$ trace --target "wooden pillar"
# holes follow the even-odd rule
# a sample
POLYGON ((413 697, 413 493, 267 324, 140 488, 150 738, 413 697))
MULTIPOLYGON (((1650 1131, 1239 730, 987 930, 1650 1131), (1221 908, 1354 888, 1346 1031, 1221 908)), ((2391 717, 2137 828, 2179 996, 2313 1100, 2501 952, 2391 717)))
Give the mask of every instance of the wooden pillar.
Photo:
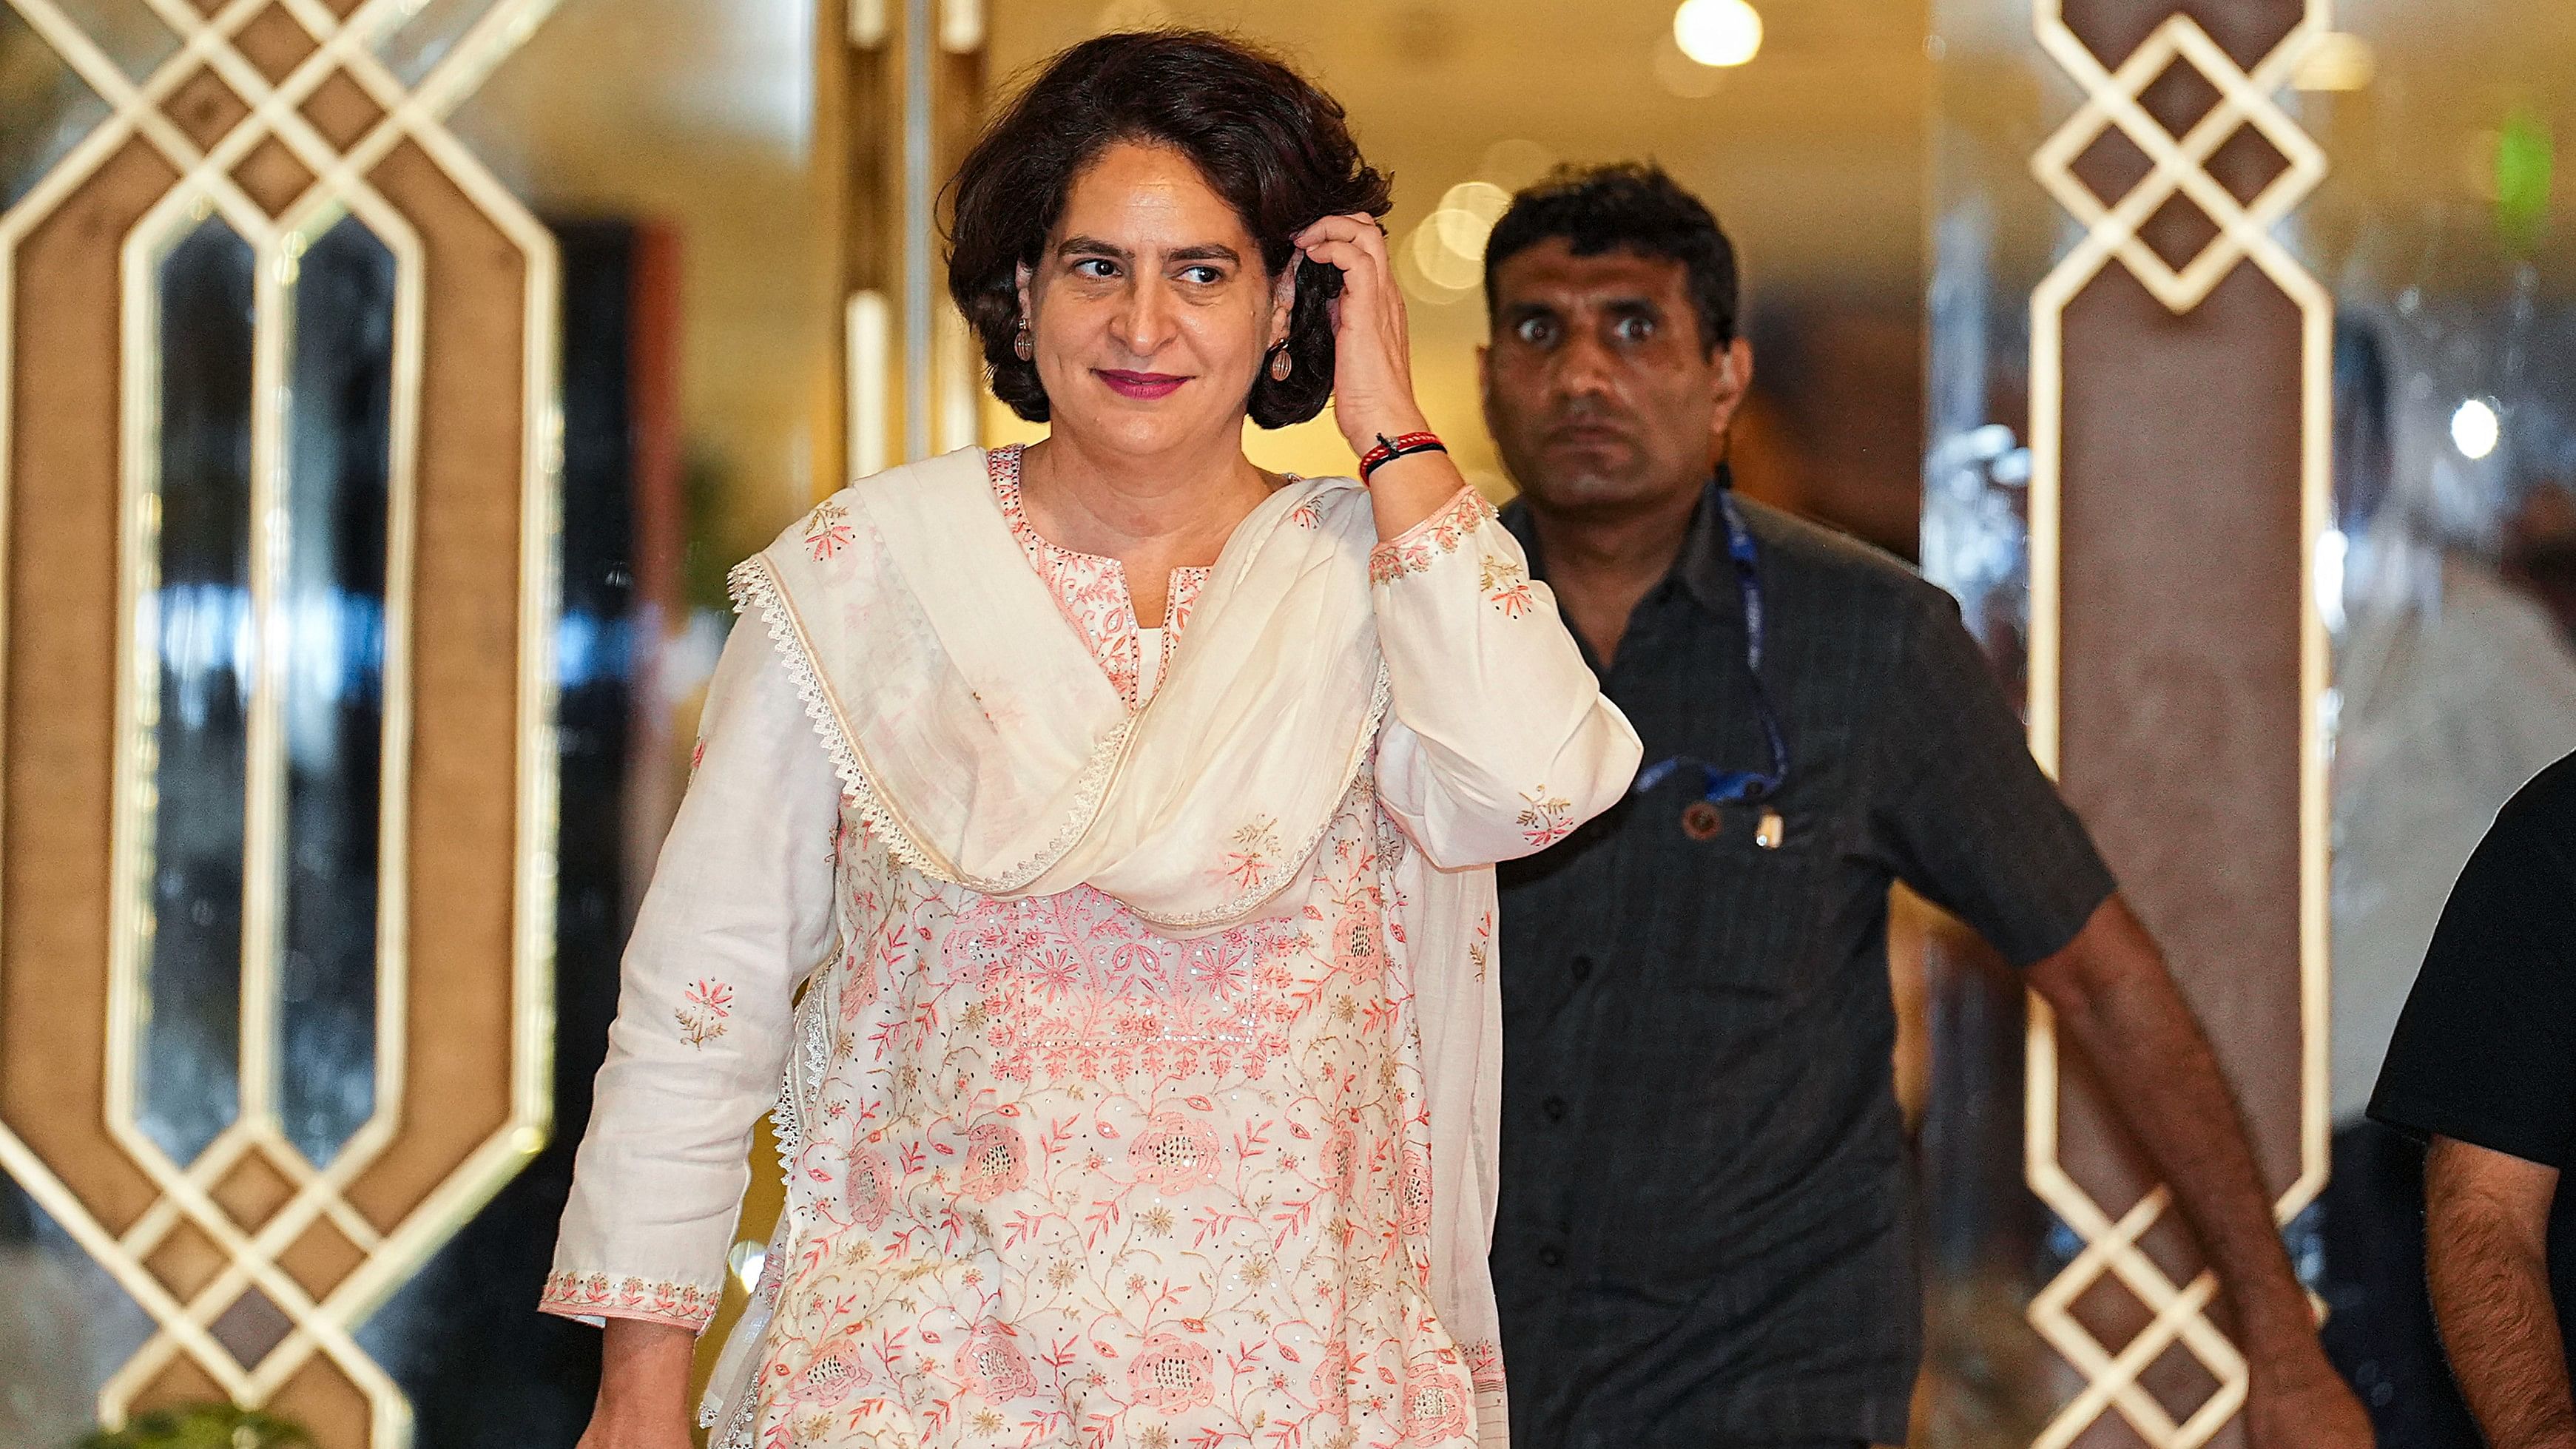
POLYGON ((901 462, 973 443, 981 362, 946 296, 941 198, 947 181, 980 128, 985 94, 985 0, 845 0, 840 18, 845 35, 839 99, 846 137, 842 282, 846 304, 846 463, 833 486, 901 462))
MULTIPOLYGON (((2325 787, 2319 720, 2327 653, 2307 574, 2326 509, 2331 298, 2271 233, 2323 173, 2322 155, 2278 104, 2292 66, 2326 24, 2323 3, 2267 0, 2033 0, 2041 48, 2085 93, 2081 105, 2033 156, 2036 176, 2085 231, 2032 294, 2030 719, 2033 747, 2087 823, 2206 1024, 2252 1126, 2260 1165, 2284 1219, 2313 1198, 2326 1173, 2325 787)), ((2072 1370, 2067 1403, 2039 1445, 2238 1444, 2246 1369, 2178 1217, 2105 1106, 2105 1088, 2058 1052, 2046 1007, 2033 999, 2027 1163, 2031 1185, 2085 1247, 2031 1304, 2031 1321, 2072 1370)))

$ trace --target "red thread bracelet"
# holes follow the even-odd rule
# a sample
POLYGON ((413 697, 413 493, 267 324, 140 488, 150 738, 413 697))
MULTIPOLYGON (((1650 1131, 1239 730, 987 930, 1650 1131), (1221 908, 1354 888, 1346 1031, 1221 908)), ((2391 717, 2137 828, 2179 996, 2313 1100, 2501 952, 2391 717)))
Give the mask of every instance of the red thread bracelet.
POLYGON ((1358 474, 1365 483, 1377 468, 1400 457, 1421 453, 1447 451, 1437 435, 1427 431, 1417 431, 1402 434, 1392 438, 1382 434, 1377 435, 1376 445, 1363 454, 1358 463, 1358 474))

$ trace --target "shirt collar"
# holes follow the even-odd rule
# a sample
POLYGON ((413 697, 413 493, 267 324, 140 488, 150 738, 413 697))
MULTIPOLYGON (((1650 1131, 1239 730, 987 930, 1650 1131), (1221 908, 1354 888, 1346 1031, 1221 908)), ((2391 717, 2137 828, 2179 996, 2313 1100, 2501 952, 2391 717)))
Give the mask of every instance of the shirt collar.
MULTIPOLYGON (((1741 609, 1719 495, 1728 478, 1723 466, 1704 487, 1696 505, 1681 548, 1664 582, 1648 594, 1650 599, 1675 586, 1712 614, 1727 616, 1741 609)), ((1535 525, 1525 502, 1516 498, 1502 511, 1501 521, 1523 546, 1533 578, 1546 579, 1546 569, 1535 525)))

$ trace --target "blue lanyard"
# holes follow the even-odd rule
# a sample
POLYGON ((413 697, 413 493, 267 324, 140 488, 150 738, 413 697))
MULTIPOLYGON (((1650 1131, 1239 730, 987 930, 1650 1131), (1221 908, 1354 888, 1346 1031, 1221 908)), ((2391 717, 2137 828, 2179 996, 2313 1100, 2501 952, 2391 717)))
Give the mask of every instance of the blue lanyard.
POLYGON ((1760 581, 1758 547, 1731 492, 1729 481, 1721 475, 1717 483, 1717 498, 1728 536, 1729 554, 1742 600, 1748 644, 1747 656, 1755 707, 1768 745, 1771 763, 1770 771, 1724 770, 1690 755, 1678 755, 1650 764, 1638 774, 1631 793, 1643 796, 1685 768, 1700 771, 1703 799, 1712 805, 1765 800, 1779 793, 1789 774, 1788 750, 1761 673, 1765 634, 1765 615, 1760 581))

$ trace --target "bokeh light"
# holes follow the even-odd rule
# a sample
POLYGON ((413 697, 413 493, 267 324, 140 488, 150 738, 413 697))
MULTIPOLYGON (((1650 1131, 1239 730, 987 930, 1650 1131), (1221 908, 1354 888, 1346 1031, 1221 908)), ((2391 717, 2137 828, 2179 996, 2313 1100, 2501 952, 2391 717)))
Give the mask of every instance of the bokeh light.
POLYGON ((1716 68, 1742 65, 1755 57, 1763 39, 1763 22, 1748 0, 1684 0, 1675 13, 1673 35, 1682 53, 1700 65, 1716 68))
POLYGON ((2463 456, 2472 460, 2483 459, 2492 453, 2500 440, 2500 418, 2493 406, 2484 399, 2472 398, 2461 403, 2451 419, 2450 430, 2454 445, 2463 456))

